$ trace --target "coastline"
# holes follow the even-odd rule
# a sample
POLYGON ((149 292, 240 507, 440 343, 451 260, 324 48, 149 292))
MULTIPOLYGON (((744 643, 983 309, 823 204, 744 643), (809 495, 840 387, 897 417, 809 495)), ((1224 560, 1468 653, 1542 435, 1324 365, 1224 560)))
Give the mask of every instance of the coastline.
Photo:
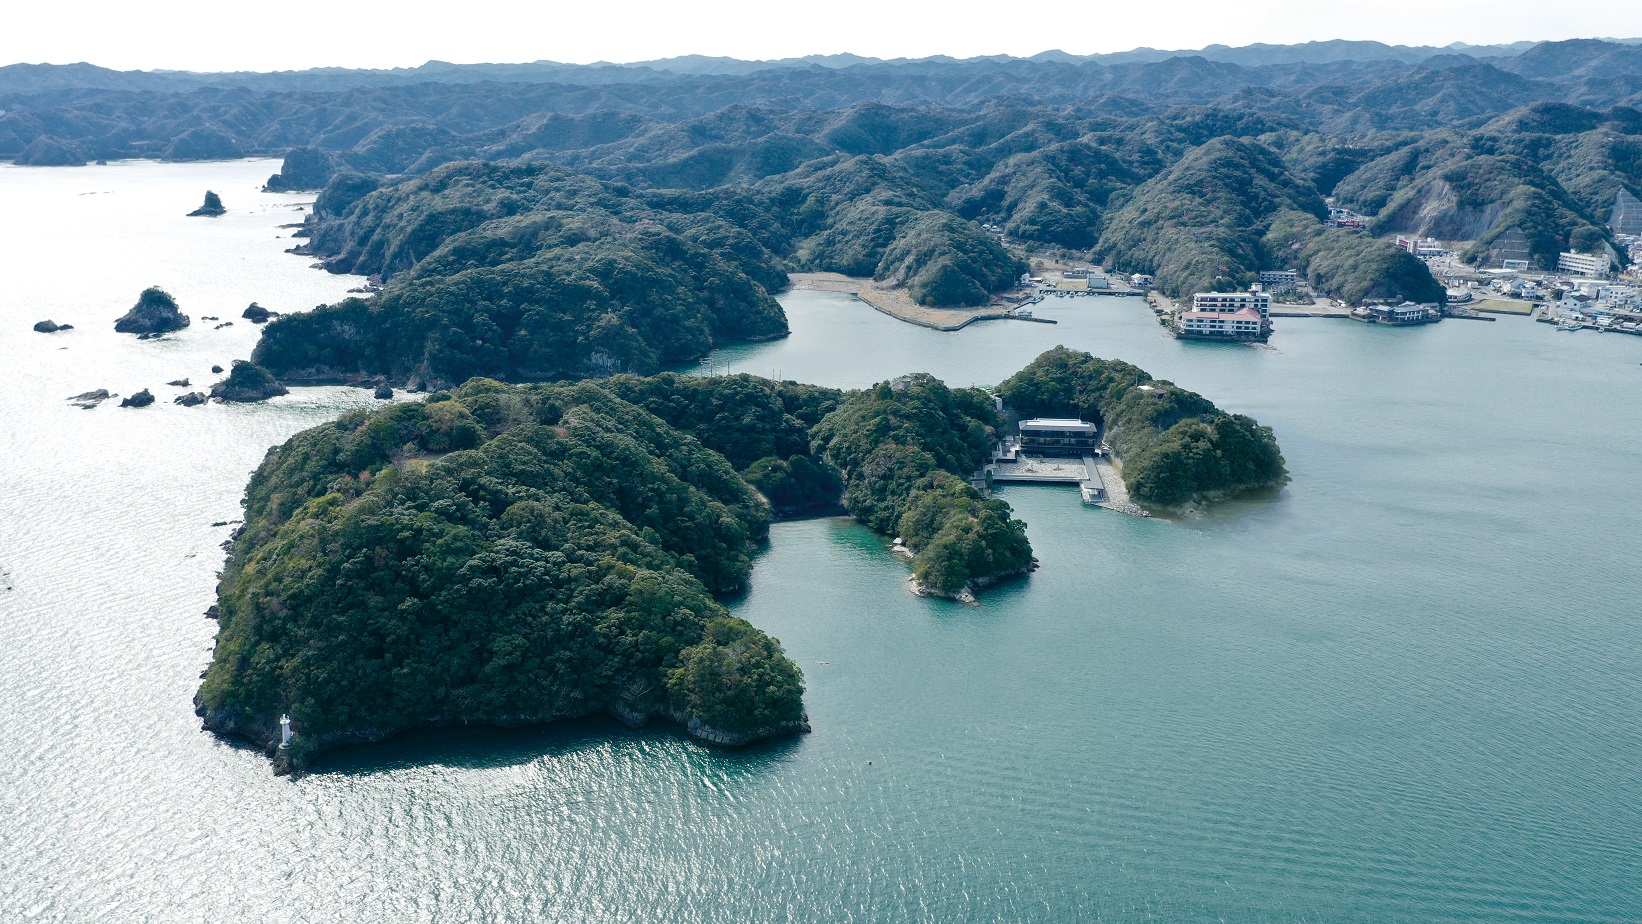
POLYGON ((905 322, 930 329, 947 332, 958 331, 977 321, 1013 319, 1009 312, 1013 307, 986 306, 975 308, 931 308, 916 304, 904 287, 883 287, 869 278, 852 277, 832 272, 789 273, 790 291, 824 291, 853 295, 880 312, 905 322))
POLYGON ((671 704, 661 703, 640 707, 613 700, 572 712, 512 716, 493 721, 471 722, 457 716, 442 716, 398 727, 361 729, 316 737, 299 735, 295 742, 300 745, 288 749, 279 747, 279 731, 271 721, 243 721, 237 710, 208 711, 196 701, 195 714, 202 719, 202 728, 221 740, 259 752, 270 762, 275 776, 301 777, 320 756, 345 748, 383 743, 406 733, 464 726, 504 729, 545 727, 561 722, 605 715, 630 728, 642 728, 655 719, 674 727, 680 735, 718 747, 734 748, 812 732, 807 712, 795 721, 783 723, 747 734, 729 732, 708 725, 699 718, 671 704))

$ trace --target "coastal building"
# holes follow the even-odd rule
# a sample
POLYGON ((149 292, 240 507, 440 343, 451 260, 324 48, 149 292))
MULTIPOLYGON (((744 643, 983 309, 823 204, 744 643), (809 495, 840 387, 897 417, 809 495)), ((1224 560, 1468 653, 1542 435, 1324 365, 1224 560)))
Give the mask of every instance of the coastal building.
POLYGON ((1397 246, 1417 257, 1435 257, 1444 255, 1448 252, 1441 242, 1429 237, 1421 239, 1398 236, 1395 240, 1397 246))
POLYGON ((1292 286, 1298 282, 1298 273, 1294 270, 1263 270, 1258 273, 1258 280, 1262 285, 1285 286, 1292 286))
POLYGON ((1361 319, 1387 324, 1404 325, 1426 323, 1440 320, 1441 314, 1439 306, 1434 304, 1420 304, 1406 302, 1397 306, 1376 305, 1358 309, 1354 313, 1361 319))
POLYGON ((1179 313, 1179 334, 1188 338, 1211 339, 1235 339, 1256 340, 1265 336, 1266 322, 1258 312, 1251 308, 1241 308, 1234 311, 1209 311, 1191 310, 1179 313))
POLYGON ((1130 281, 1131 285, 1137 288, 1149 288, 1155 285, 1155 278, 1151 274, 1138 273, 1130 275, 1130 281))
POLYGON ((1086 288, 1093 290, 1107 290, 1111 288, 1110 279, 1103 273, 1094 270, 1090 270, 1085 277, 1086 288))
POLYGON ((1269 320, 1271 298, 1268 293, 1251 291, 1249 292, 1217 293, 1197 293, 1193 298, 1192 311, 1187 313, 1209 312, 1231 313, 1243 310, 1253 310, 1263 322, 1269 320))
POLYGON ((1021 421, 1019 445, 1022 451, 1049 455, 1085 455, 1097 453, 1100 447, 1098 428, 1096 424, 1077 419, 1036 418, 1021 421))
POLYGON ((1563 252, 1559 254, 1557 267, 1559 271, 1587 276, 1604 275, 1609 271, 1610 259, 1607 254, 1587 254, 1572 252, 1563 252))

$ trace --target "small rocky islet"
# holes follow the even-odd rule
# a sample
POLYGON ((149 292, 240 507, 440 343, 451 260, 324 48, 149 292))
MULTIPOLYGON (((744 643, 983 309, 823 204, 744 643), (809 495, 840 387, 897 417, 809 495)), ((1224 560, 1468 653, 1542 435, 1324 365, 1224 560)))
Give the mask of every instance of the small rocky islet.
POLYGON ((249 361, 235 359, 227 378, 213 386, 210 391, 210 398, 233 403, 248 403, 288 394, 290 390, 281 384, 265 369, 249 361))
POLYGON ((213 191, 208 190, 205 195, 201 206, 188 213, 187 217, 219 217, 227 212, 219 195, 213 191))
POLYGON ((136 334, 143 338, 149 338, 188 327, 192 321, 189 316, 181 312, 175 299, 165 290, 156 286, 145 289, 140 295, 136 304, 115 322, 116 332, 136 334))

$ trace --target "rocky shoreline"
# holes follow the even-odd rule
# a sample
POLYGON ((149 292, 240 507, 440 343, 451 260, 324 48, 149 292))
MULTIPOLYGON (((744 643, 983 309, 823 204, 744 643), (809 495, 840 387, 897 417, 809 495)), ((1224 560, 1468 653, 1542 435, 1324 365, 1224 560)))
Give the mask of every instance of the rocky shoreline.
POLYGON ((724 747, 741 747, 764 741, 812 732, 806 713, 800 720, 742 735, 716 729, 678 709, 661 703, 644 708, 613 702, 573 712, 533 716, 508 717, 499 721, 469 722, 457 717, 443 717, 399 728, 358 730, 315 738, 303 735, 299 726, 294 725, 296 747, 282 749, 279 745, 281 734, 277 719, 252 720, 232 710, 208 711, 195 696, 196 715, 202 718, 202 727, 219 738, 255 748, 270 760, 275 775, 297 777, 309 769, 320 756, 346 747, 380 743, 409 732, 462 726, 507 729, 542 727, 565 721, 594 717, 602 713, 630 728, 642 728, 657 718, 677 725, 690 737, 709 744, 724 747))

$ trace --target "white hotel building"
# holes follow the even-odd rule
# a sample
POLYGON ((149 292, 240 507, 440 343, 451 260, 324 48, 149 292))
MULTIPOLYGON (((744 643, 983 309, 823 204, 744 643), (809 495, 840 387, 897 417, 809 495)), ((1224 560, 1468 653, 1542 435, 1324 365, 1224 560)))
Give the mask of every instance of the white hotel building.
POLYGON ((1192 309, 1180 312, 1178 319, 1178 333, 1185 338, 1256 340, 1265 338, 1269 332, 1270 296, 1263 292, 1239 292, 1235 293, 1199 293, 1194 296, 1192 309))
POLYGON ((1271 296, 1264 292, 1235 292, 1231 293, 1197 293, 1193 299, 1192 313, 1201 312, 1234 312, 1246 309, 1254 311, 1263 320, 1269 320, 1271 296))

